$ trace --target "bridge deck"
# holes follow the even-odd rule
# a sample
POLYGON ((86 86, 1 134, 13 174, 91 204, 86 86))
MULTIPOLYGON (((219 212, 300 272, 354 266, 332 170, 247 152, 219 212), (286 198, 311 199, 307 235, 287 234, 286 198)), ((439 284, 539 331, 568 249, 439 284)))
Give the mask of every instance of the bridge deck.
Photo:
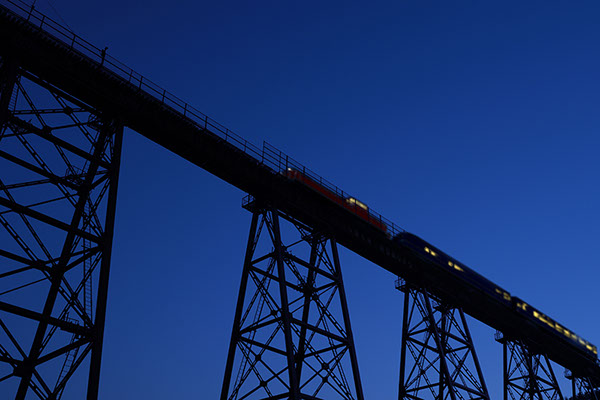
MULTIPOLYGON (((289 159, 269 146, 259 149, 161 89, 83 40, 32 14, 26 22, 27 9, 20 10, 20 16, 0 5, 0 56, 8 58, 16 58, 24 72, 44 80, 97 109, 119 119, 123 124, 187 160, 261 200, 268 201, 307 224, 334 234, 340 244, 416 286, 427 286, 433 293, 451 304, 462 307, 466 313, 510 337, 519 338, 577 375, 593 377, 600 385, 600 367, 567 341, 539 328, 499 301, 424 259, 410 250, 393 242, 389 236, 346 209, 303 185, 280 174, 289 159)), ((388 228, 393 234, 400 229, 388 223, 388 228)), ((14 4, 7 2, 11 9, 15 9, 14 4)))

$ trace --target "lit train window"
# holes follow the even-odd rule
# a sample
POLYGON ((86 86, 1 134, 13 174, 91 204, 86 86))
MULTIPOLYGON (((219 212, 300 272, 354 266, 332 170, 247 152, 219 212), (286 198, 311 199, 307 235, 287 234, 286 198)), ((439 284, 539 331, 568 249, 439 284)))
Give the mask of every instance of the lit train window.
POLYGON ((365 210, 366 211, 368 211, 368 206, 365 204, 354 198, 350 197, 346 199, 347 203, 351 205, 355 205, 365 210))
POLYGON ((502 295, 504 300, 510 301, 511 299, 511 297, 509 293, 498 288, 495 289, 496 293, 497 293, 502 295))
POLYGON ((555 326, 554 322, 544 315, 534 310, 533 313, 534 317, 546 324, 552 328, 555 328, 555 326))
POLYGON ((425 247, 425 251, 435 257, 436 255, 437 257, 437 253, 427 247, 425 247))
POLYGON ((560 333, 564 334, 564 329, 561 325, 557 324, 556 323, 555 329, 560 333))
POLYGON ((448 265, 454 268, 459 271, 463 272, 464 271, 461 267, 454 263, 450 261, 448 261, 448 265))
POLYGON ((564 335, 568 336, 566 337, 571 337, 571 332, 566 329, 563 328, 563 331, 564 335))

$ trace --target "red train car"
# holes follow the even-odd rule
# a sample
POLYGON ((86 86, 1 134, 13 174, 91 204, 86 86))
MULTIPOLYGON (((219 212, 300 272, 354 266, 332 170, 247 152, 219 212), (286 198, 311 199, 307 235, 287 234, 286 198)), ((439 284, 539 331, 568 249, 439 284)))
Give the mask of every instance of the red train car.
POLYGON ((302 172, 292 168, 288 168, 284 173, 287 178, 298 181, 316 191, 327 198, 345 208, 358 216, 373 226, 387 233, 387 227, 385 223, 371 214, 367 205, 352 197, 344 197, 325 187, 323 185, 306 175, 302 172))

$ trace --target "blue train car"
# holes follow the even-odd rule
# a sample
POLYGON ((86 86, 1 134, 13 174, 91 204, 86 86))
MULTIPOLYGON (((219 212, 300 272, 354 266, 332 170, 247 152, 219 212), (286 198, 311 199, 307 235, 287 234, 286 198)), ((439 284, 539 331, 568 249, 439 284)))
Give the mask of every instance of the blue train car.
POLYGON ((558 335, 572 343, 591 358, 596 360, 598 352, 596 346, 592 344, 544 314, 534 307, 517 297, 513 297, 513 303, 517 312, 528 317, 534 324, 545 330, 549 331, 554 334, 558 335))
POLYGON ((535 325, 568 341, 592 359, 597 359, 598 352, 596 346, 577 335, 516 296, 512 296, 509 292, 505 290, 424 240, 413 234, 407 232, 403 232, 394 237, 394 241, 411 249, 424 258, 449 271, 479 289, 502 302, 524 316, 535 325))
POLYGON ((490 295, 497 298, 508 305, 511 305, 511 297, 510 293, 471 269, 414 234, 403 232, 394 237, 395 241, 411 248, 415 251, 444 269, 451 271, 461 278, 490 295))

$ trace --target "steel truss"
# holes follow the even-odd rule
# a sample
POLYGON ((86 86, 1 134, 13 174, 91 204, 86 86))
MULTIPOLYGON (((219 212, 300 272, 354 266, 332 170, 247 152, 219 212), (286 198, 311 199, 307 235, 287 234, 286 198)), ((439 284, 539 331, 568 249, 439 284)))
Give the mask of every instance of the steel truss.
MULTIPOLYGON (((74 375, 85 381, 85 369, 89 369, 87 395, 90 400, 97 398, 119 168, 123 129, 116 121, 24 70, 11 60, 0 59, 0 394, 13 398, 60 399, 64 392, 71 393, 67 383, 74 375)), ((84 385, 81 394, 69 394, 70 398, 83 398, 84 385)))
POLYGON ((247 198, 243 206, 253 213, 235 317, 221 396, 221 400, 234 399, 363 399, 362 390, 336 242, 334 238, 310 228, 275 208, 247 198), (352 376, 345 374, 349 368, 352 376))
POLYGON ((565 377, 571 381, 572 387, 572 400, 600 400, 600 389, 594 385, 592 381, 589 377, 585 377, 575 376, 569 370, 565 370, 565 377))
POLYGON ((502 333, 496 332, 496 340, 503 345, 504 392, 504 400, 510 400, 524 399, 535 400, 563 400, 562 394, 548 357, 546 355, 533 352, 528 346, 518 339, 513 339, 505 337, 502 333))
POLYGON ((430 294, 426 289, 412 287, 400 279, 395 287, 404 292, 404 304, 399 388, 399 399, 434 399, 439 400, 482 399, 489 400, 488 392, 466 320, 462 309, 450 306, 430 294))

